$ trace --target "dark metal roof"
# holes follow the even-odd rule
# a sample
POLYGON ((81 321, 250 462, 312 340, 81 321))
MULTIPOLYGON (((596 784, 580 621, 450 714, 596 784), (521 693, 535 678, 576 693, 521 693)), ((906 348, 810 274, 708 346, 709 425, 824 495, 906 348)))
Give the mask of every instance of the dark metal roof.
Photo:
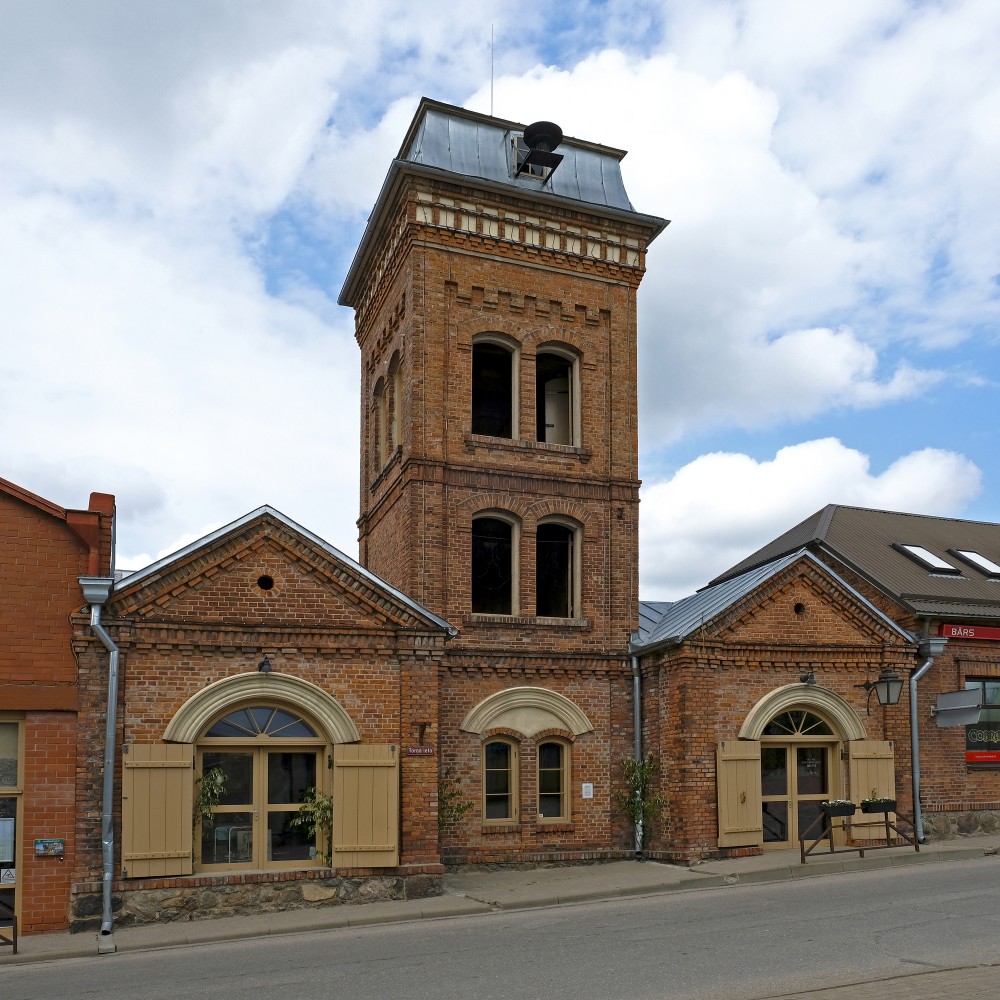
POLYGON ((908 640, 912 637, 860 594, 833 570, 805 548, 800 548, 775 560, 748 570, 738 576, 727 578, 666 607, 652 628, 643 634, 641 629, 634 639, 632 647, 635 652, 644 653, 656 646, 680 642, 697 629, 707 624, 765 582, 801 560, 809 561, 832 578, 866 608, 871 615, 908 640))
POLYGON ((711 582, 710 587, 803 546, 841 561, 920 615, 936 617, 1000 618, 1000 582, 948 552, 952 549, 972 550, 1000 564, 1000 524, 834 505, 829 505, 758 550, 711 582), (892 546, 897 545, 921 545, 961 572, 954 574, 934 573, 892 546))
POLYGON ((644 643, 655 626, 671 606, 673 602, 662 602, 640 601, 639 606, 639 627, 632 640, 637 643, 644 643))
POLYGON ((625 151, 564 137, 557 149, 564 159, 545 181, 528 175, 514 177, 511 168, 511 140, 524 131, 525 126, 423 99, 397 159, 477 179, 488 180, 528 192, 544 192, 569 199, 631 212, 633 207, 625 191, 619 162, 626 155, 625 151))

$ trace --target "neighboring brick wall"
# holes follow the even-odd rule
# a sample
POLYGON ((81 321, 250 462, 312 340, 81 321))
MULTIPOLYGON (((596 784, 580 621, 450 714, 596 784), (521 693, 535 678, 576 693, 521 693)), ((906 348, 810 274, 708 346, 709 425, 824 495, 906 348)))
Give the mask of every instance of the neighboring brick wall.
MULTIPOLYGON (((78 817, 76 813, 78 672, 71 644, 71 616, 85 604, 78 579, 79 575, 108 575, 114 498, 105 494, 91 494, 89 510, 67 510, 0 479, 0 589, 8 599, 0 620, 0 709, 23 723, 24 739, 22 824, 19 829, 18 892, 21 931, 27 934, 66 928, 70 887, 76 863, 78 817), (35 857, 35 839, 64 839, 64 857, 35 857)), ((94 826, 86 835, 99 839, 99 826, 94 826)))

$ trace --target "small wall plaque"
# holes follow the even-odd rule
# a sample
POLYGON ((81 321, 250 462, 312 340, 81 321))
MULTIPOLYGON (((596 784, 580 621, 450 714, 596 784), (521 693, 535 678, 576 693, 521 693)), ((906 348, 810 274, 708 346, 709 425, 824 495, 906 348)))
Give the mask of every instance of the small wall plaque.
POLYGON ((581 788, 582 799, 594 799, 594 784, 590 782, 583 782, 581 788))
POLYGON ((405 748, 406 754, 408 756, 433 756, 435 752, 435 748, 432 746, 417 745, 415 746, 409 746, 405 748))
POLYGON ((36 839, 34 842, 36 856, 54 856, 61 857, 64 853, 64 839, 50 838, 45 839, 36 839))

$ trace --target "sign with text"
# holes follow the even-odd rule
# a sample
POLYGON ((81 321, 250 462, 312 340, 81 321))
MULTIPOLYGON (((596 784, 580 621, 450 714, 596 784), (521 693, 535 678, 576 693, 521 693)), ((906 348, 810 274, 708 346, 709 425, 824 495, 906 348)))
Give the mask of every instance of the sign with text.
POLYGON ((64 839, 56 838, 47 838, 34 840, 35 856, 57 856, 61 857, 64 853, 64 839))
POLYGON ((951 639, 973 639, 991 641, 1000 641, 1000 628, 976 625, 956 624, 940 624, 939 629, 939 635, 951 639))
POLYGON ((407 756, 433 756, 435 752, 435 747, 419 745, 417 746, 409 746, 404 749, 407 756))

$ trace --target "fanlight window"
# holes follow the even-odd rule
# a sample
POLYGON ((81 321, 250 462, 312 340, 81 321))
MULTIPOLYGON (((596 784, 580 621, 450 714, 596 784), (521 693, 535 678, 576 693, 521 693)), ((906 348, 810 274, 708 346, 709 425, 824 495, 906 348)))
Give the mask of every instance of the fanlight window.
POLYGON ((233 711, 214 723, 205 734, 206 737, 239 738, 254 738, 262 736, 283 738, 294 737, 316 737, 317 733, 310 724, 300 717, 286 710, 272 706, 254 706, 233 711))
POLYGON ((792 710, 777 715, 763 730, 762 736, 834 736, 833 731, 825 721, 813 713, 803 710, 792 710))

